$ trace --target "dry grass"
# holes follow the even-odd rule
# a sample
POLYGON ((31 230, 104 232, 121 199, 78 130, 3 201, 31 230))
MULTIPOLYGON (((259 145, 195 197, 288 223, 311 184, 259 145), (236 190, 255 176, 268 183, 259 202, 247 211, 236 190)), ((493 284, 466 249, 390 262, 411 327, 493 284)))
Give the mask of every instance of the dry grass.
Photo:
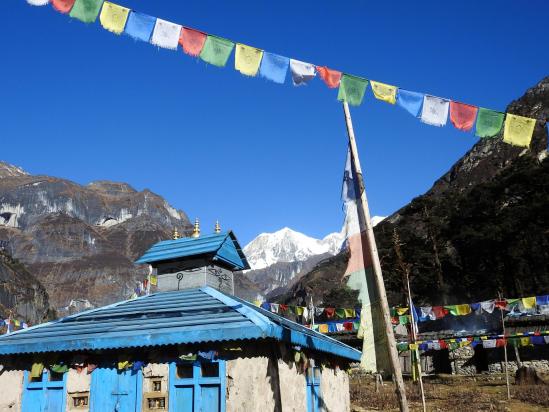
MULTIPOLYGON (((453 377, 441 377, 429 379, 424 383, 427 407, 427 411, 495 411, 528 412, 546 411, 549 407, 549 386, 512 386, 512 401, 507 401, 505 381, 500 377, 484 376, 467 378, 453 377)), ((355 411, 398 411, 398 404, 392 383, 386 383, 376 393, 374 381, 368 377, 351 376, 351 403, 355 411)), ((407 394, 412 411, 421 411, 421 398, 418 385, 407 382, 407 394)))

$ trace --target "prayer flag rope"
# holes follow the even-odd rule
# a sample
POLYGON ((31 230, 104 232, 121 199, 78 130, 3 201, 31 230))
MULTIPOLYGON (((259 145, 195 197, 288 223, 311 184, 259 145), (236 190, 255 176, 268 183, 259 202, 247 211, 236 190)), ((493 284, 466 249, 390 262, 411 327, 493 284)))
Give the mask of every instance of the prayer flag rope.
POLYGON ((514 146, 529 147, 537 120, 545 124, 548 119, 533 119, 509 113, 500 112, 421 93, 404 90, 399 87, 353 75, 336 70, 267 52, 263 50, 140 13, 104 0, 26 0, 31 6, 44 6, 50 3, 55 10, 87 23, 95 22, 98 16, 103 28, 115 34, 125 33, 137 40, 148 42, 159 47, 174 50, 181 46, 185 53, 218 67, 225 67, 230 56, 236 48, 234 69, 245 75, 252 77, 259 76, 280 84, 284 83, 289 69, 294 87, 308 85, 318 75, 329 88, 338 88, 338 100, 357 106, 361 105, 369 83, 374 97, 378 100, 401 107, 426 124, 441 127, 446 126, 448 117, 456 129, 465 132, 475 131, 475 135, 480 138, 491 138, 499 135, 503 127, 503 141, 514 146))

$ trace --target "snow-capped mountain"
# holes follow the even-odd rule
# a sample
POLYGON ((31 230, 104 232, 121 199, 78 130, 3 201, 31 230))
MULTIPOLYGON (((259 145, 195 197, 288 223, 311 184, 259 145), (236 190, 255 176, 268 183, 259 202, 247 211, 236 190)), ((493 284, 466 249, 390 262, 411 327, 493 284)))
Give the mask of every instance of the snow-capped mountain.
MULTIPOLYGON (((252 269, 245 272, 246 276, 258 285, 263 293, 268 293, 278 288, 284 288, 300 274, 309 270, 322 259, 335 255, 340 251, 344 238, 344 232, 336 232, 329 234, 322 239, 314 238, 286 227, 273 233, 262 233, 244 247, 244 252, 252 269)), ((372 218, 374 226, 385 218, 376 216, 372 218)))
POLYGON ((262 233, 244 247, 244 252, 253 270, 262 269, 279 262, 287 262, 304 261, 312 256, 328 253, 332 255, 338 252, 344 237, 339 233, 332 233, 328 235, 323 239, 317 239, 310 237, 286 227, 273 233, 262 233))

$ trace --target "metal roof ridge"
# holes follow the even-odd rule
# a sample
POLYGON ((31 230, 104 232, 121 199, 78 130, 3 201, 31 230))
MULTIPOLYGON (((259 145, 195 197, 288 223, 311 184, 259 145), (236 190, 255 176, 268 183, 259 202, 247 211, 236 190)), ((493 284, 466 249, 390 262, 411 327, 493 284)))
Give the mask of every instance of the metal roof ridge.
POLYGON ((239 302, 231 297, 209 286, 200 288, 201 291, 219 300, 244 316, 261 329, 265 336, 266 337, 275 337, 281 331, 277 331, 282 327, 273 323, 269 318, 239 302))

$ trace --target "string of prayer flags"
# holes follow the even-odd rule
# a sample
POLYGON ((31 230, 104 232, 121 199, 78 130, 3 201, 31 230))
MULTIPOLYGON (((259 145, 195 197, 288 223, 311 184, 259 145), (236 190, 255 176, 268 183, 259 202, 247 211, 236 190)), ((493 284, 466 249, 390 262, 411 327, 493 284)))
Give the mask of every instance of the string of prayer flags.
POLYGON ((76 0, 70 12, 70 17, 75 18, 85 23, 91 23, 95 22, 100 11, 104 0, 76 0))
POLYGON ((288 69, 289 63, 289 58, 266 52, 264 52, 260 67, 260 76, 276 83, 281 84, 285 83, 286 74, 288 69))
POLYGON ((505 121, 503 141, 513 145, 525 147, 529 148, 534 129, 536 120, 521 116, 511 114, 507 114, 505 121))
POLYGON ((179 43, 182 47, 183 51, 187 54, 194 57, 198 57, 202 50, 207 37, 208 36, 204 33, 194 29, 183 27, 180 34, 179 43))
POLYGON ((249 46, 237 43, 236 47, 235 56, 235 69, 244 75, 255 77, 259 69, 263 54, 263 50, 249 46))
POLYGON ((312 64, 304 62, 298 60, 290 59, 290 68, 292 75, 293 85, 296 86, 306 85, 308 83, 316 76, 315 66, 312 64))
POLYGON ((182 26, 168 21, 157 18, 151 39, 151 43, 159 47, 172 50, 176 50, 179 42, 180 34, 182 26))
POLYGON ((397 87, 374 81, 370 81, 371 86, 375 97, 379 100, 381 100, 391 104, 396 104, 396 99, 397 87))
POLYGON ((200 54, 200 58, 204 61, 215 66, 220 67, 224 67, 226 64, 231 54, 234 47, 234 43, 229 40, 219 37, 211 35, 208 35, 203 48, 200 54))
POLYGON ((362 102, 368 84, 368 80, 362 78, 347 74, 343 74, 341 79, 337 97, 339 101, 344 101, 353 106, 359 106, 362 102))
POLYGON ((130 9, 114 4, 110 2, 105 2, 101 11, 100 18, 100 22, 103 28, 113 33, 117 34, 121 34, 124 30, 129 13, 130 9))
POLYGON ((424 98, 424 94, 406 90, 402 89, 398 89, 397 94, 397 99, 396 101, 397 105, 401 107, 407 111, 415 117, 419 117, 422 109, 424 98))
POLYGON ((479 108, 476 123, 476 136, 480 138, 489 138, 493 137, 499 133, 502 127, 505 115, 502 113, 483 108, 479 108))
POLYGON ((44 6, 48 4, 49 2, 49 0, 27 0, 27 3, 34 6, 44 6))
POLYGON ((342 74, 341 72, 336 70, 330 69, 328 67, 316 66, 317 73, 318 73, 320 78, 324 81, 328 88, 337 88, 339 85, 341 80, 342 74))
POLYGON ((65 14, 69 13, 73 7, 76 0, 51 0, 53 8, 59 12, 65 14))
POLYGON ((447 121, 448 114, 449 108, 449 101, 435 96, 425 95, 423 105, 421 116, 421 121, 426 124, 441 127, 446 125, 447 121))
POLYGON ((134 39, 146 42, 149 42, 153 31, 155 26, 156 20, 154 17, 144 14, 133 11, 131 11, 126 24, 125 33, 134 39))
POLYGON ((478 108, 474 106, 462 103, 451 101, 450 104, 450 119, 455 128, 462 131, 469 132, 473 127, 474 123, 477 116, 478 108))

